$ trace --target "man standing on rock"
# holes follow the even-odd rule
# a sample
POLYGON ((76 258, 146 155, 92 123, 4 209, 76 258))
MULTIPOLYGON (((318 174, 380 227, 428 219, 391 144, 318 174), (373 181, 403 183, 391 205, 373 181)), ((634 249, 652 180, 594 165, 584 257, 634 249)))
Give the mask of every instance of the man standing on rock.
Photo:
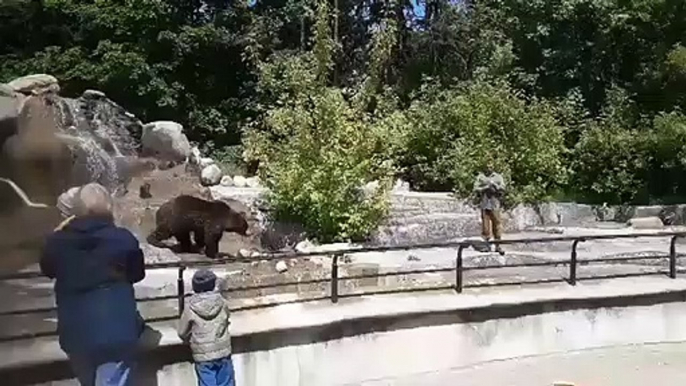
MULTIPOLYGON (((485 173, 479 173, 474 184, 474 190, 480 199, 480 205, 482 220, 482 235, 485 241, 490 241, 491 237, 500 241, 502 232, 501 213, 501 203, 502 197, 505 191, 505 182, 501 174, 495 172, 491 163, 489 163, 486 168, 485 173)), ((498 243, 494 249, 503 256, 504 251, 498 243)), ((490 243, 487 248, 490 252, 490 243)))

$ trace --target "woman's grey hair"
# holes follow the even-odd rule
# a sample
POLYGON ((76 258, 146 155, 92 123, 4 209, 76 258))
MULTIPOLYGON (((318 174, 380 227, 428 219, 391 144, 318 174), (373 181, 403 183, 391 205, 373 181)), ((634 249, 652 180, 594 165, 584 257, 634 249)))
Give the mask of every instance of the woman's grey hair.
POLYGON ((113 208, 113 200, 109 191, 102 185, 95 183, 90 183, 81 187, 77 195, 77 199, 75 203, 75 215, 80 216, 86 216, 90 215, 101 216, 112 216, 113 208))

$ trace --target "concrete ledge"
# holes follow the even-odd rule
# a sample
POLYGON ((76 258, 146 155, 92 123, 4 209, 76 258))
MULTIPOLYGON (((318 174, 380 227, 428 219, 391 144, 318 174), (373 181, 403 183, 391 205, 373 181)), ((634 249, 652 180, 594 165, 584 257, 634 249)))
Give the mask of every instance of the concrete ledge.
MULTIPOLYGON (((515 288, 457 294, 450 291, 443 291, 410 296, 406 295, 382 295, 345 299, 334 305, 327 301, 284 305, 265 310, 238 312, 232 316, 232 333, 234 337, 234 352, 239 354, 328 341, 365 334, 422 327, 475 322, 578 309, 643 306, 664 303, 686 301, 686 279, 658 278, 617 279, 583 283, 573 288, 565 284, 523 288, 515 288)), ((65 357, 54 338, 0 345, 0 374, 4 385, 27 385, 72 378, 65 357)), ((176 336, 173 324, 152 324, 154 332, 146 335, 144 368, 150 369, 149 375, 166 365, 190 361, 189 352, 176 336)))

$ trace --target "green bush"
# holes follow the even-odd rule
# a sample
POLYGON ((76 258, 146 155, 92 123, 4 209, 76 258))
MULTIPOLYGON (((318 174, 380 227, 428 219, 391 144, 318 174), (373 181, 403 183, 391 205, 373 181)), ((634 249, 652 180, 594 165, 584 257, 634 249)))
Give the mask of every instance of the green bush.
POLYGON ((613 126, 609 126, 602 123, 594 123, 582 135, 574 150, 572 164, 574 175, 572 188, 579 196, 592 203, 601 203, 618 204, 635 202, 645 196, 646 188, 645 175, 650 154, 650 137, 636 130, 613 126))
POLYGON ((686 194, 686 149, 686 116, 679 112, 661 113, 653 119, 653 130, 650 143, 652 147, 652 154, 650 168, 647 179, 651 201, 670 203, 682 202, 686 194))
POLYGON ((573 195, 591 203, 625 204, 643 202, 647 201, 648 193, 647 175, 655 149, 654 138, 648 129, 638 129, 643 126, 649 127, 649 123, 643 124, 636 118, 635 107, 626 91, 616 86, 608 90, 605 103, 598 119, 587 119, 581 124, 583 128, 574 147, 570 161, 574 176, 569 189, 573 195))
POLYGON ((480 81, 467 84, 459 88, 439 91, 431 87, 423 89, 423 94, 412 105, 408 113, 410 131, 406 136, 405 148, 400 160, 406 175, 415 187, 424 190, 453 190, 460 196, 470 196, 475 177, 490 161, 509 183, 510 198, 512 202, 528 202, 544 198, 566 183, 567 173, 563 160, 565 150, 562 130, 557 124, 552 105, 536 100, 529 100, 503 82, 498 81, 490 82, 480 81))
POLYGON ((384 146, 384 137, 362 120, 360 113, 351 107, 338 90, 324 87, 316 94, 271 111, 265 121, 265 127, 262 133, 253 130, 247 135, 264 138, 265 131, 288 138, 269 149, 260 170, 269 190, 267 200, 275 218, 279 220, 294 221, 303 224, 308 234, 320 242, 363 240, 379 226, 388 213, 389 205, 387 194, 391 186, 392 166, 378 150, 384 146), (379 188, 370 195, 363 194, 360 188, 370 181, 379 181, 379 188))

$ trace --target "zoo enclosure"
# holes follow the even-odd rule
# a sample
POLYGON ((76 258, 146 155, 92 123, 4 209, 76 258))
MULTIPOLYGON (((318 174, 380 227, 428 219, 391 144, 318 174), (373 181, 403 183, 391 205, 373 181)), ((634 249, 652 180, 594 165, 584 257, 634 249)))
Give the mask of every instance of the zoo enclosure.
MULTIPOLYGON (((446 242, 353 248, 326 252, 288 253, 272 253, 260 255, 259 260, 276 260, 327 255, 332 256, 330 278, 293 281, 278 283, 234 287, 222 292, 237 292, 309 284, 330 283, 328 295, 233 308, 232 311, 239 311, 276 306, 284 304, 317 301, 329 299, 333 303, 337 303, 339 298, 381 294, 453 289, 458 295, 466 288, 548 283, 565 281, 574 287, 580 279, 577 275, 579 265, 607 262, 621 262, 668 259, 668 271, 640 272, 587 277, 582 280, 605 279, 660 274, 664 274, 673 279, 677 277, 677 263, 676 242, 678 238, 686 237, 686 231, 681 232, 664 232, 551 237, 506 239, 498 241, 492 240, 491 245, 504 245, 559 242, 571 242, 570 258, 566 260, 465 267, 463 253, 465 249, 484 242, 480 240, 466 240, 446 242), (344 255, 354 253, 395 251, 433 248, 456 248, 455 262, 454 267, 431 268, 347 276, 339 276, 339 261, 344 255), (577 244, 590 240, 642 238, 653 238, 670 237, 668 254, 663 255, 578 259, 577 244), (454 272, 454 282, 449 285, 424 286, 420 288, 405 288, 389 290, 378 290, 345 294, 339 294, 339 283, 349 280, 430 273, 454 272), (568 266, 568 276, 564 278, 496 283, 464 284, 464 272, 492 269, 559 266, 568 266)), ((155 322, 173 320, 177 318, 184 307, 186 297, 192 295, 185 290, 184 274, 186 269, 207 266, 215 266, 227 263, 255 261, 255 258, 241 258, 230 256, 226 258, 152 264, 146 265, 146 270, 177 268, 176 294, 136 298, 139 303, 147 302, 176 300, 178 305, 178 315, 147 318, 145 322, 155 322)), ((56 312, 56 306, 0 311, 0 317, 21 316, 56 312)), ((56 331, 42 331, 0 336, 0 342, 23 340, 56 335, 56 331)), ((39 271, 0 275, 0 282, 23 279, 35 279, 43 277, 39 271)))

